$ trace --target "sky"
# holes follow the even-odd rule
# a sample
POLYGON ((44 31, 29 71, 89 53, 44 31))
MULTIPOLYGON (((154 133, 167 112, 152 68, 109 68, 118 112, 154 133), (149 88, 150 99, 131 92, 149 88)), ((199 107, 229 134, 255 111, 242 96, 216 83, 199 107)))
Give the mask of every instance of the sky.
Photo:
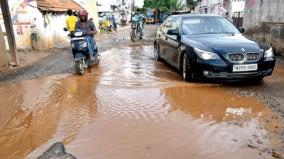
POLYGON ((140 8, 143 7, 144 3, 144 0, 135 0, 135 2, 136 6, 140 8))

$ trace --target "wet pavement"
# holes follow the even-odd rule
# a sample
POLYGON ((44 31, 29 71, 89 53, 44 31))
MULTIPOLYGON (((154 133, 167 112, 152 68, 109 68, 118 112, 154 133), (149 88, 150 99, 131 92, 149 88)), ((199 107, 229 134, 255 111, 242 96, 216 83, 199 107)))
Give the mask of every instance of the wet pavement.
POLYGON ((174 158, 183 159, 193 158, 214 159, 237 159, 248 158, 252 159, 271 158, 284 158, 284 125, 281 111, 284 106, 284 66, 280 59, 272 78, 267 78, 261 83, 241 85, 233 84, 191 83, 183 82, 179 74, 173 69, 162 62, 154 62, 153 57, 153 47, 150 38, 155 27, 149 27, 146 31, 146 40, 134 44, 129 42, 127 30, 111 35, 104 35, 104 39, 110 37, 114 38, 112 47, 102 49, 102 58, 100 64, 88 70, 87 74, 82 77, 69 72, 64 72, 32 79, 24 79, 13 82, 5 82, 0 87, 0 158, 37 158, 53 144, 57 142, 64 142, 67 151, 78 158, 111 159, 170 159, 174 158), (125 41, 125 44, 118 45, 115 41, 125 41))

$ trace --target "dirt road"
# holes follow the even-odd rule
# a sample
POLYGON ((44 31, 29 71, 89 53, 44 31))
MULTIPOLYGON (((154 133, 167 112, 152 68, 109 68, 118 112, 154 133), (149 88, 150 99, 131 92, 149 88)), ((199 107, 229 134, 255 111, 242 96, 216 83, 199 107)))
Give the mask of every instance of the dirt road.
POLYGON ((125 29, 115 34, 100 35, 98 39, 102 54, 102 59, 100 65, 90 69, 86 75, 82 77, 74 74, 72 56, 69 50, 47 57, 29 69, 1 78, 0 93, 0 158, 36 158, 56 142, 63 142, 68 152, 81 159, 89 158, 100 159, 170 159, 174 158, 181 159, 195 158, 212 159, 244 159, 279 158, 284 157, 284 124, 283 120, 284 104, 284 61, 279 60, 273 76, 265 79, 262 83, 251 84, 232 84, 190 83, 183 82, 179 74, 170 67, 162 62, 154 62, 153 57, 152 37, 157 26, 147 26, 145 40, 133 44, 129 40, 129 30, 125 29))

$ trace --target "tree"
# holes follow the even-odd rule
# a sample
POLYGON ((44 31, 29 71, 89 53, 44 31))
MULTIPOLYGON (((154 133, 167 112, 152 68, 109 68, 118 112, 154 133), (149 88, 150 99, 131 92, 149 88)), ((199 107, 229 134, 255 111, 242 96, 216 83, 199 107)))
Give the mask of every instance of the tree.
POLYGON ((144 0, 144 8, 147 8, 159 10, 162 12, 171 12, 180 10, 185 7, 184 6, 181 1, 182 0, 144 0))
POLYGON ((186 0, 187 7, 190 9, 194 8, 196 6, 196 2, 195 2, 192 0, 186 0))

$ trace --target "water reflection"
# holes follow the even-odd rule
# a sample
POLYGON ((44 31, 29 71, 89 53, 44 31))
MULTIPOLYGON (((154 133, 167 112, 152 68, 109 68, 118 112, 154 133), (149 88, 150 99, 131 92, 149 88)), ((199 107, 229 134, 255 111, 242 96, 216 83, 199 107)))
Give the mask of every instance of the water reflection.
MULTIPOLYGON (((263 104, 253 97, 239 97, 229 93, 218 87, 214 86, 206 86, 181 84, 177 86, 169 86, 165 88, 154 87, 150 88, 129 88, 119 87, 114 89, 105 85, 98 86, 96 91, 99 102, 98 118, 94 122, 83 128, 77 136, 67 147, 72 153, 80 158, 110 158, 114 159, 125 158, 133 158, 137 159, 150 158, 172 158, 176 157, 181 159, 190 157, 195 158, 212 158, 216 159, 229 158, 243 158, 244 155, 248 158, 273 158, 269 152, 273 149, 281 148, 280 139, 271 135, 275 129, 266 126, 271 124, 264 123, 263 120, 269 120, 274 115, 263 104), (251 149, 248 145, 255 147, 251 149)), ((273 120, 274 125, 282 126, 279 120, 273 120)))
MULTIPOLYGON (((10 103, 5 107, 4 105, 1 110, 2 113, 7 112, 9 115, 8 121, 4 122, 0 130, 0 155, 5 158, 23 158, 38 147, 46 148, 46 146, 56 141, 62 141, 67 144, 74 139, 82 125, 92 121, 96 115, 96 101, 95 88, 96 84, 90 81, 79 78, 73 78, 69 77, 62 80, 54 79, 50 80, 45 79, 22 82, 15 85, 3 87, 1 89, 5 94, 1 100, 10 103), (17 89, 16 93, 7 91, 10 90, 16 90, 10 87, 16 87, 17 89), (15 111, 9 111, 12 107, 15 111), (13 98, 4 98, 10 96, 13 98)), ((4 118, 8 115, 1 116, 1 121, 4 121, 4 118)), ((40 152, 33 152, 36 154, 40 152)))
POLYGON ((74 75, 68 76, 54 76, 38 80, 25 81, 15 84, 11 84, 0 87, 0 146, 0 156, 4 158, 35 158, 52 144, 58 141, 63 141, 67 147, 67 151, 79 158, 102 158, 119 159, 123 158, 140 159, 150 158, 161 159, 169 159, 176 158, 180 159, 197 158, 211 159, 234 158, 272 158, 271 153, 272 149, 279 150, 283 145, 277 134, 283 127, 280 120, 275 115, 253 96, 243 97, 233 94, 230 87, 225 88, 221 85, 188 83, 182 82, 179 75, 162 63, 152 62, 152 47, 115 48, 102 54, 102 60, 99 66, 88 70, 87 74, 83 77, 74 75))

